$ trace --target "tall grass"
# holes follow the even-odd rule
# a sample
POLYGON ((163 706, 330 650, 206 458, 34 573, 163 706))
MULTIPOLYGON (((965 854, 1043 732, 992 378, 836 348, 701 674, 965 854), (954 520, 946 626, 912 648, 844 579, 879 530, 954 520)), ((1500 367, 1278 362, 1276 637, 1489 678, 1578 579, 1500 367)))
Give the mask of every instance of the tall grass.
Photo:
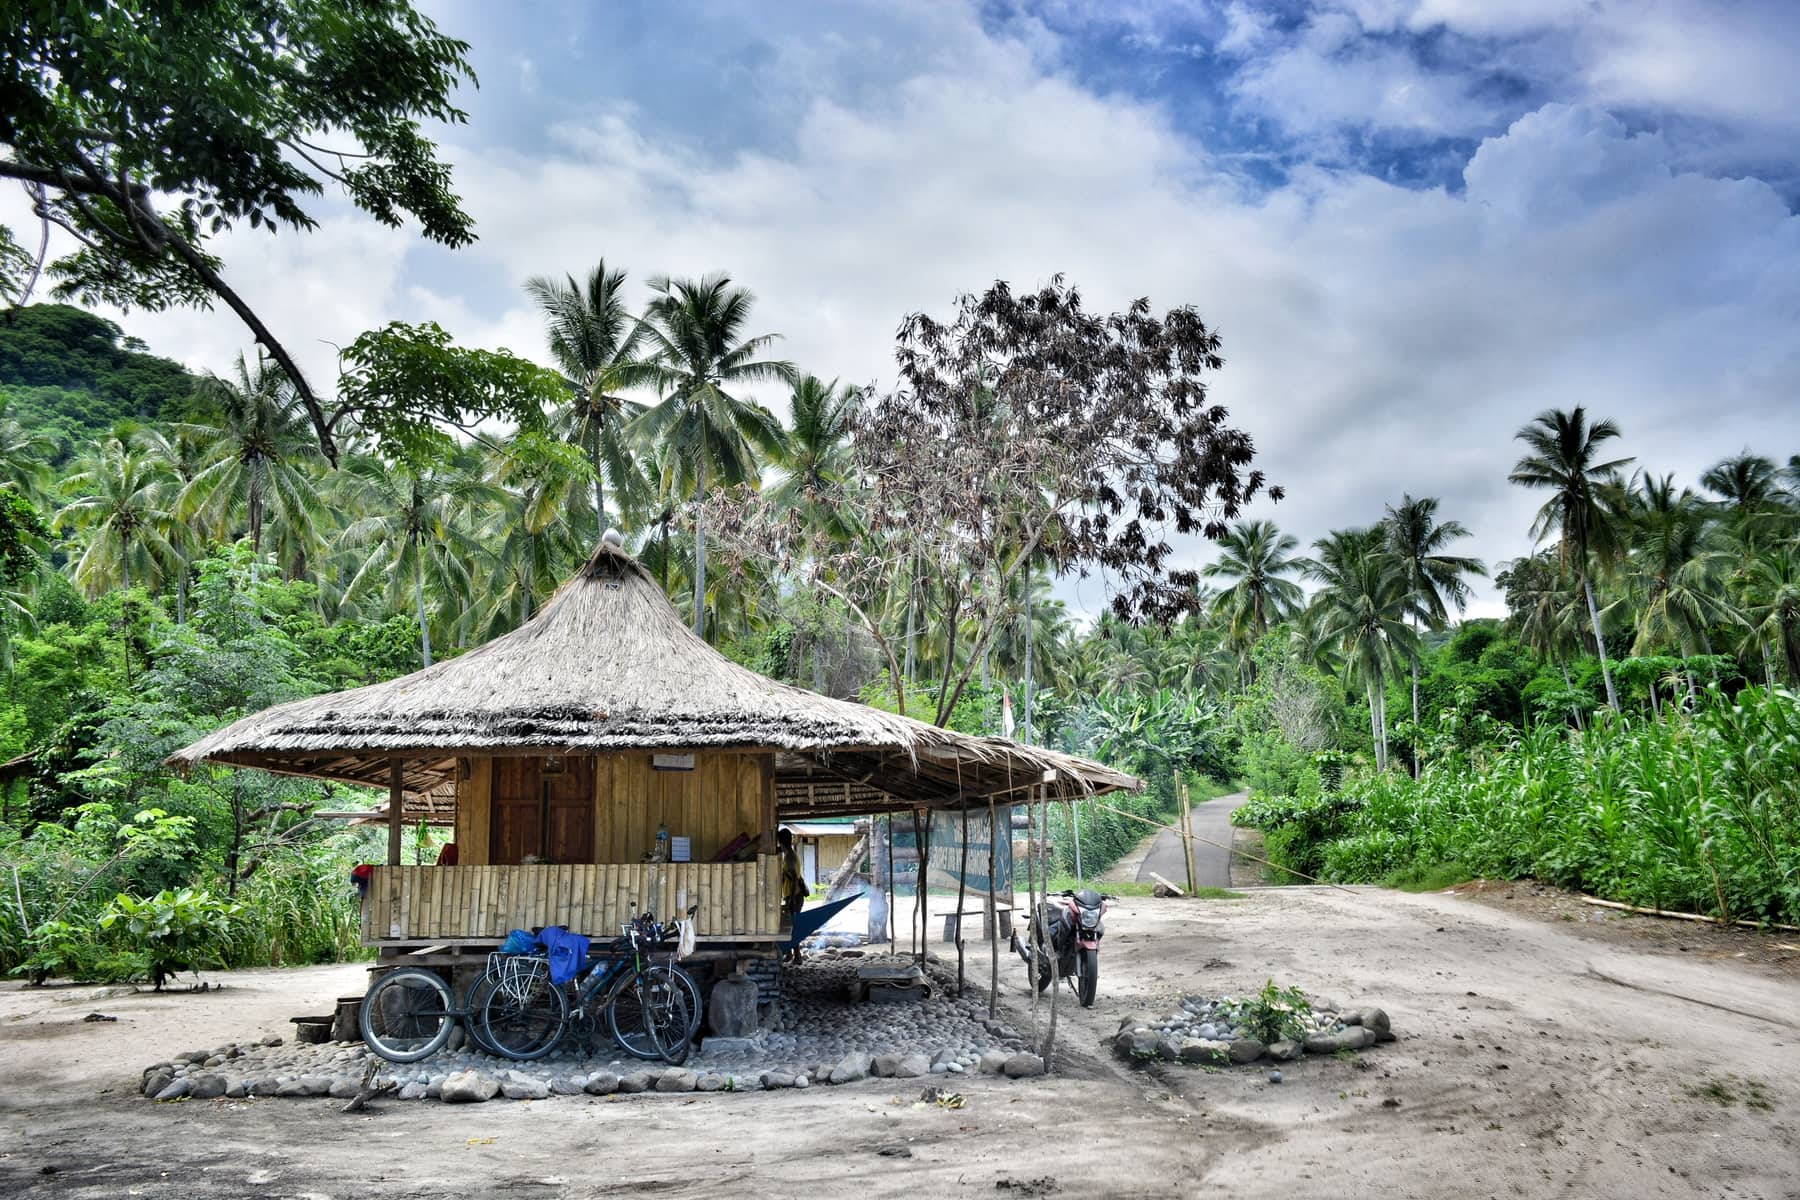
POLYGON ((1354 780, 1340 796, 1259 801, 1240 811, 1240 822, 1263 828, 1289 864, 1340 882, 1373 882, 1401 871, 1454 862, 1473 874, 1504 879, 1529 876, 1627 903, 1730 917, 1800 923, 1800 703, 1790 694, 1748 689, 1731 701, 1711 693, 1694 713, 1651 719, 1620 715, 1598 721, 1582 734, 1542 726, 1488 752, 1429 764, 1418 781, 1396 771, 1354 780))

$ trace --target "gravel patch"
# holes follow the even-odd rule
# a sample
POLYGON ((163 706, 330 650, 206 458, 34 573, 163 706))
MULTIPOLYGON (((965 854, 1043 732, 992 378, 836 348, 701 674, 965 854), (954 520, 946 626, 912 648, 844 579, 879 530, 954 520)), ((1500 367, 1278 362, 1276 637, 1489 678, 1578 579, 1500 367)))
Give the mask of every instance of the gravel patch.
MULTIPOLYGON (((527 1064, 487 1055, 453 1034, 449 1048, 416 1063, 396 1064, 377 1059, 375 1079, 399 1099, 469 1103, 498 1098, 534 1101, 573 1095, 758 1091, 887 1077, 902 1078, 985 1072, 1024 1079, 1044 1071, 1019 1032, 1003 1020, 990 1020, 981 995, 953 996, 954 981, 935 963, 926 968, 933 995, 918 1002, 875 1003, 852 1000, 859 967, 911 965, 912 959, 828 949, 782 974, 779 1001, 765 1009, 761 1031, 726 1051, 692 1055, 679 1067, 633 1059, 608 1038, 583 1047, 566 1040, 553 1054, 527 1064)), ((143 1068, 141 1089, 151 1099, 350 1097, 358 1093, 372 1056, 361 1043, 300 1044, 272 1037, 179 1054, 143 1068)))

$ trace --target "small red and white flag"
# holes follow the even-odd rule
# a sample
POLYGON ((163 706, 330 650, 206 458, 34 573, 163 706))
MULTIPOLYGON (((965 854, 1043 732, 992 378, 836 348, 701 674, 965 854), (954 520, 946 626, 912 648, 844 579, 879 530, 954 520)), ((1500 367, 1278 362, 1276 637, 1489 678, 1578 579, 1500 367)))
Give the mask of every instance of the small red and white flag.
POLYGON ((1013 707, 1009 690, 1003 685, 1003 696, 1001 720, 1003 737, 1009 738, 1013 736, 1016 726, 1013 707))

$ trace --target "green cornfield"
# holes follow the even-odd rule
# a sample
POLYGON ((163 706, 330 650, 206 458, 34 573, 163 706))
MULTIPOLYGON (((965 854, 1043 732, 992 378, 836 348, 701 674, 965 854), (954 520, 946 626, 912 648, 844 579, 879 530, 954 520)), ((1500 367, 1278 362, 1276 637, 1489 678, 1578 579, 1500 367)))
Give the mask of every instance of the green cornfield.
POLYGON ((1239 811, 1239 822, 1264 829, 1283 864, 1338 882, 1377 882, 1401 871, 1454 863, 1476 877, 1531 878, 1635 905, 1786 924, 1800 923, 1800 703, 1789 693, 1751 688, 1728 700, 1716 693, 1704 696, 1695 711, 1647 719, 1617 714, 1577 733, 1540 725, 1504 745, 1429 764, 1416 780, 1397 770, 1361 776, 1339 794, 1258 800, 1239 811))

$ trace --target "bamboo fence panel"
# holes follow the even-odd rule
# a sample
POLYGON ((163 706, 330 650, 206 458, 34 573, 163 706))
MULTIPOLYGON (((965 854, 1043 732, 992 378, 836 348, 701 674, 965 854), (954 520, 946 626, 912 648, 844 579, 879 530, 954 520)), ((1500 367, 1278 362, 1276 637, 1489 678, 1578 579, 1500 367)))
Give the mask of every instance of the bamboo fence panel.
POLYGON ((375 867, 359 924, 365 943, 438 940, 502 940, 511 929, 560 925, 594 937, 610 937, 636 911, 654 911, 664 920, 686 916, 682 904, 697 905, 696 932, 705 937, 774 937, 780 926, 779 857, 766 855, 747 863, 607 864, 513 866, 375 867))

